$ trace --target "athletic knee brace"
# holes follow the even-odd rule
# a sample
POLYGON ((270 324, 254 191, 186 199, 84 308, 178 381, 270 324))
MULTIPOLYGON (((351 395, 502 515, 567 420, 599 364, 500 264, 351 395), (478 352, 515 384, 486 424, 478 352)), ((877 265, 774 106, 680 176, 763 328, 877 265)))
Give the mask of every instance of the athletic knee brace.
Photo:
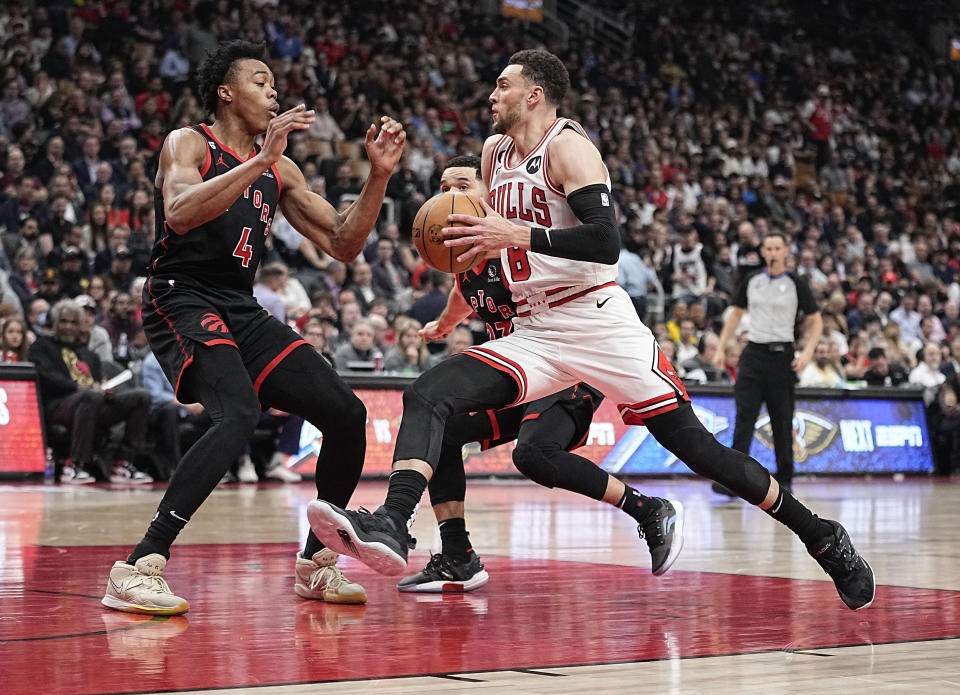
POLYGON ((534 482, 548 488, 556 487, 558 472, 557 468, 547 455, 538 447, 526 442, 521 442, 516 445, 512 455, 514 464, 520 473, 534 482))

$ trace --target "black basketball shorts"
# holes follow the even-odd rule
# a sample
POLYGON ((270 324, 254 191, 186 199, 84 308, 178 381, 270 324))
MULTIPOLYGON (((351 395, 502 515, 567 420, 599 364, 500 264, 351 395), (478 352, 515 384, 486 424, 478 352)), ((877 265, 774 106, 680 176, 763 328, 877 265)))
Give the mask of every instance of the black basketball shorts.
POLYGON ((237 348, 256 391, 274 368, 291 352, 300 345, 309 345, 301 336, 263 309, 253 296, 242 291, 199 286, 187 280, 150 277, 143 287, 142 321, 150 346, 173 387, 178 399, 186 403, 196 399, 184 392, 183 375, 192 362, 197 349, 201 346, 229 345, 237 348))

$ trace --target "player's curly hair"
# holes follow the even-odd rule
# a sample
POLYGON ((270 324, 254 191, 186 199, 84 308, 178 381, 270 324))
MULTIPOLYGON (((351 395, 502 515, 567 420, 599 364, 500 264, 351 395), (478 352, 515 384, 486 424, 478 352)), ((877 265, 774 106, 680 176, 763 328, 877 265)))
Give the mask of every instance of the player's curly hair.
POLYGON ((198 93, 204 108, 211 114, 215 114, 219 103, 218 88, 233 78, 233 71, 237 62, 244 59, 263 60, 265 55, 265 42, 254 43, 242 40, 234 40, 219 44, 214 51, 208 52, 197 71, 198 93))
POLYGON ((547 51, 539 49, 528 49, 516 52, 510 58, 508 64, 517 64, 522 66, 521 75, 532 83, 542 87, 547 102, 554 106, 558 105, 570 87, 569 73, 561 60, 553 54, 547 51))
POLYGON ((444 168, 459 167, 467 167, 475 169, 477 179, 481 179, 481 158, 475 155, 460 155, 452 157, 446 164, 444 168))

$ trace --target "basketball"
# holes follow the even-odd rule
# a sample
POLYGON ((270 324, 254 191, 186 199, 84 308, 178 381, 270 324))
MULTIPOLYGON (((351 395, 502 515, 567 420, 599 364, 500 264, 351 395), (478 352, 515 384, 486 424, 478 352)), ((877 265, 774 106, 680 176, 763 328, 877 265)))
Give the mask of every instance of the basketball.
POLYGON ((457 262, 457 257, 468 252, 469 246, 444 246, 445 238, 441 231, 445 228, 452 226, 465 226, 458 223, 452 224, 447 221, 450 214, 464 214, 485 218, 485 212, 479 200, 468 194, 455 191, 449 191, 435 196, 424 203, 418 212, 413 223, 412 236, 417 249, 424 262, 431 267, 447 273, 460 273, 476 265, 481 260, 477 253, 463 262, 457 262))

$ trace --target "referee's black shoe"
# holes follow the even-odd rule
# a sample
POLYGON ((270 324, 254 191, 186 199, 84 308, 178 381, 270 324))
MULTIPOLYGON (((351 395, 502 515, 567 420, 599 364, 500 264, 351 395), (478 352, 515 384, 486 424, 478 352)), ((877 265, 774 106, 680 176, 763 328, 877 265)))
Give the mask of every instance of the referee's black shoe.
POLYGON ((397 522, 382 506, 372 513, 362 508, 358 511, 345 510, 322 500, 314 500, 307 504, 307 515, 310 526, 316 536, 325 546, 338 553, 354 557, 382 574, 395 575, 402 574, 407 567, 407 549, 415 546, 416 542, 408 533, 406 526, 397 522))
POLYGON ((640 537, 645 539, 650 552, 652 561, 651 570, 654 575, 660 576, 668 571, 680 553, 683 543, 683 532, 684 512, 682 504, 678 501, 673 502, 660 498, 650 498, 655 502, 660 503, 658 507, 649 513, 646 519, 637 526, 640 537))
POLYGON ((844 527, 836 521, 822 520, 832 527, 833 531, 830 535, 807 547, 809 553, 833 580, 841 600, 853 611, 868 607, 874 601, 875 591, 875 579, 873 570, 854 548, 844 527))

